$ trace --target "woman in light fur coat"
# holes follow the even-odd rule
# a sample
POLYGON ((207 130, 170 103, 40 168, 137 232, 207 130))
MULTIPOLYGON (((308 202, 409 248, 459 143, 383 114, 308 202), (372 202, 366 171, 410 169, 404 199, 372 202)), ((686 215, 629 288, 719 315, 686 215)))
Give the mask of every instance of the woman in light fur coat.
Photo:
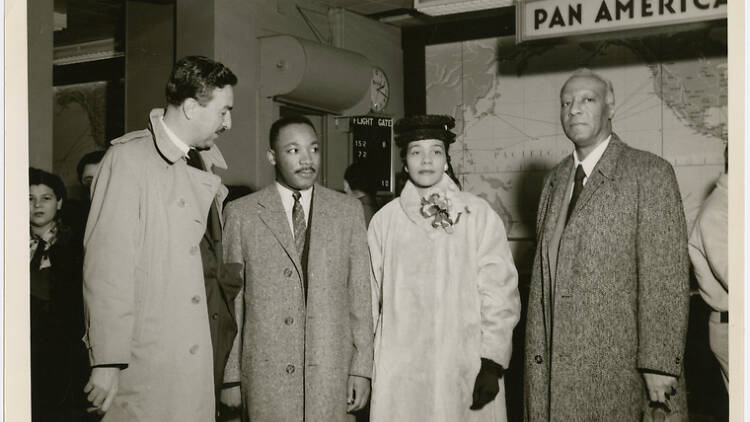
POLYGON ((371 220, 368 237, 373 273, 373 307, 375 327, 375 357, 370 421, 450 421, 501 422, 507 420, 506 413, 503 374, 510 361, 513 329, 519 319, 520 305, 516 271, 502 221, 486 201, 470 193, 462 191, 449 175, 448 145, 456 139, 451 130, 455 124, 452 117, 430 115, 404 118, 395 125, 396 138, 409 178, 400 196, 383 207, 371 220))

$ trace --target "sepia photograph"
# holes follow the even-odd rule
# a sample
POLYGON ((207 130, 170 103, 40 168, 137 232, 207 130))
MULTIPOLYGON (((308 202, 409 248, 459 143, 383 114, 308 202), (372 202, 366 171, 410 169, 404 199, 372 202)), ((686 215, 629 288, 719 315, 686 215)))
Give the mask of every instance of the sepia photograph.
POLYGON ((5 0, 5 173, 4 420, 42 422, 367 422, 738 421, 743 419, 744 115, 744 3, 713 0, 5 0), (28 270, 18 249, 9 245, 29 241, 28 270), (16 197, 29 194, 28 220, 16 197))

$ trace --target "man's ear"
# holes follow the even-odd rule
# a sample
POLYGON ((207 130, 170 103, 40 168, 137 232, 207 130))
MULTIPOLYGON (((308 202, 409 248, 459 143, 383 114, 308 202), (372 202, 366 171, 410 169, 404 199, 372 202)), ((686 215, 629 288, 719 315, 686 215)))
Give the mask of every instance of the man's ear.
POLYGON ((200 105, 196 99, 192 98, 188 98, 182 103, 181 108, 183 113, 186 119, 190 120, 194 117, 195 111, 197 107, 200 107, 200 105))
POLYGON ((267 159, 272 166, 276 166, 276 152, 272 149, 268 149, 267 152, 267 159))

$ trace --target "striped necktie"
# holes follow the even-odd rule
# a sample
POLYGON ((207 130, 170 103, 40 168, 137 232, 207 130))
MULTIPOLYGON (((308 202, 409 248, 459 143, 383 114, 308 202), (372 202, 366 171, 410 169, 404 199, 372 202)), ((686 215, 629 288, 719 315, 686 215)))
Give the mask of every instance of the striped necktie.
POLYGON ((294 199, 294 203, 292 212, 293 228, 296 249, 301 257, 303 253, 305 244, 306 220, 304 210, 300 202, 301 194, 299 191, 294 191, 292 195, 294 199))

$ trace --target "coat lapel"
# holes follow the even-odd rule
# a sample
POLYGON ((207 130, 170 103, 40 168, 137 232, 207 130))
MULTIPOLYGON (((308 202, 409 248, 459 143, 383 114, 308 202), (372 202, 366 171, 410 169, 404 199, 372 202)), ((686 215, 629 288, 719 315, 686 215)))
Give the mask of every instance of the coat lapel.
POLYGON ((612 133, 612 137, 608 146, 600 159, 594 168, 590 177, 586 183, 577 202, 571 214, 568 226, 572 225, 574 221, 583 211, 599 189, 599 188, 612 179, 615 172, 618 158, 624 144, 616 134, 612 133))
POLYGON ((541 221, 542 226, 541 230, 542 236, 541 240, 542 282, 543 308, 545 327, 545 331, 548 345, 551 339, 552 315, 552 285, 554 281, 552 277, 552 271, 548 257, 549 255, 549 241, 553 239, 565 193, 568 191, 567 186, 572 174, 573 162, 572 155, 569 155, 556 169, 554 174, 551 179, 547 202, 541 221))
POLYGON ((260 220, 267 226, 294 264, 300 276, 300 280, 304 273, 296 248, 293 237, 283 206, 281 199, 275 184, 271 184, 260 192, 257 202, 258 206, 258 212, 260 220))
MULTIPOLYGON (((313 190, 310 221, 310 232, 308 250, 308 276, 325 271, 326 253, 326 248, 329 231, 337 226, 334 218, 332 201, 327 198, 327 194, 321 186, 316 184, 313 190), (317 265, 323 263, 323 268, 317 265)), ((312 277, 308 277, 308 282, 312 277)))
POLYGON ((541 230, 543 238, 547 240, 542 244, 545 249, 550 238, 551 238, 556 226, 564 196, 567 191, 567 182, 571 179, 571 175, 573 170, 573 158, 571 154, 557 167, 550 183, 550 197, 547 202, 547 206, 542 221, 543 226, 541 230))

